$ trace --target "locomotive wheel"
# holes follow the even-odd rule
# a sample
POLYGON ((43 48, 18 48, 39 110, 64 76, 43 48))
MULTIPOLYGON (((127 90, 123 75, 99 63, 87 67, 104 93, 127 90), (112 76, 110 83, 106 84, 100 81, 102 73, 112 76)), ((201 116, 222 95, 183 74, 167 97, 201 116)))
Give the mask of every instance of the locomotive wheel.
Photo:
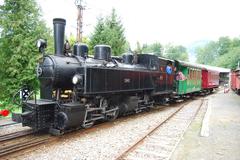
MULTIPOLYGON (((116 118, 117 120, 117 118, 119 115, 119 107, 115 107, 116 110, 112 112, 106 114, 106 120, 109 121, 114 121, 116 118)), ((114 108, 113 107, 113 109, 114 109, 114 108)))
POLYGON ((64 129, 65 128, 68 121, 68 118, 66 114, 67 113, 61 112, 57 114, 57 127, 60 129, 64 129))

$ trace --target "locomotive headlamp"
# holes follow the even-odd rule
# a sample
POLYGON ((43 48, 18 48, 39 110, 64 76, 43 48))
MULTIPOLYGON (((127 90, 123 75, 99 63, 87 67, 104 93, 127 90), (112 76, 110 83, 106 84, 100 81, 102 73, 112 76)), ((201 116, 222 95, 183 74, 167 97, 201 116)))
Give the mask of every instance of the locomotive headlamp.
POLYGON ((41 39, 37 40, 37 43, 36 44, 39 49, 39 53, 40 51, 43 55, 45 51, 45 49, 47 46, 47 42, 45 40, 41 39))
POLYGON ((75 85, 79 83, 83 80, 83 76, 81 75, 77 74, 75 75, 74 75, 72 79, 72 83, 75 85))

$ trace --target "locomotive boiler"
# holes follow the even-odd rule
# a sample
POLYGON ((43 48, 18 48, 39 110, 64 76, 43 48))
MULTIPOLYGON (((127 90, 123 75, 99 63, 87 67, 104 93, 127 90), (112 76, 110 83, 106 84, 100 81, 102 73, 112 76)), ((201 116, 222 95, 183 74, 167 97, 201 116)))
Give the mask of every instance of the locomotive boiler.
MULTIPOLYGON (((146 54, 134 55, 130 53, 125 54, 121 57, 111 57, 111 47, 107 45, 96 45, 94 48, 94 57, 88 56, 88 46, 77 42, 73 47, 73 52, 69 54, 64 49, 64 36, 66 21, 63 19, 57 18, 53 20, 54 30, 54 39, 55 55, 46 55, 44 54, 37 67, 37 73, 40 83, 40 99, 29 100, 22 102, 22 114, 13 114, 13 120, 21 122, 23 126, 28 126, 32 128, 36 131, 47 131, 55 135, 60 135, 67 131, 80 128, 86 128, 91 127, 96 121, 110 121, 115 119, 120 115, 139 112, 153 107, 153 103, 161 101, 170 95, 173 91, 174 72, 172 69, 173 65, 173 61, 155 56, 146 54)), ((46 44, 42 39, 38 43, 39 50, 43 53, 46 44)))

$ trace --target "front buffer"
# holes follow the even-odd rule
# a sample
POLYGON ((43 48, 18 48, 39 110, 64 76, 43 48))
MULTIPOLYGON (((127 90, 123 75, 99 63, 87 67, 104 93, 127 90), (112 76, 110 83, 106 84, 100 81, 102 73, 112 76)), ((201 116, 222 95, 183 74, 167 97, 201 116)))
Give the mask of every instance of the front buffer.
POLYGON ((22 104, 22 112, 21 114, 13 113, 12 120, 17 122, 22 123, 23 126, 27 126, 31 127, 35 132, 48 129, 53 124, 54 120, 54 114, 56 106, 56 102, 40 99, 42 100, 30 100, 22 104))
POLYGON ((22 112, 23 113, 19 114, 13 113, 12 120, 16 122, 22 123, 23 126, 27 126, 32 128, 35 132, 46 131, 50 133, 55 135, 59 135, 64 133, 64 131, 69 130, 72 128, 80 127, 82 124, 85 117, 86 110, 85 106, 78 103, 73 103, 59 104, 54 101, 44 100, 46 99, 43 99, 39 100, 31 100, 27 102, 23 103, 22 112))

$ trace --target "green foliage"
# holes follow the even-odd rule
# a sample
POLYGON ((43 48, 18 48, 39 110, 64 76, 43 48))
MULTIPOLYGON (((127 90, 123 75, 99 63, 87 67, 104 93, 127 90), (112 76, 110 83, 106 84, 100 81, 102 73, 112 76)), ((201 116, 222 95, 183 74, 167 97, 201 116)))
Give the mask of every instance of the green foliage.
POLYGON ((225 54, 221 56, 218 57, 212 64, 217 66, 222 67, 234 69, 238 68, 237 67, 238 62, 240 62, 240 45, 239 47, 235 47, 231 49, 225 54))
POLYGON ((223 55, 228 52, 228 50, 232 47, 231 43, 232 43, 231 39, 228 37, 220 37, 217 43, 218 54, 221 55, 223 55))
POLYGON ((97 26, 96 24, 94 32, 90 38, 90 51, 92 51, 95 45, 100 44, 106 44, 111 46, 113 55, 120 55, 124 52, 127 51, 129 46, 124 35, 124 29, 122 25, 120 20, 117 15, 115 9, 113 9, 111 15, 104 18, 100 17, 97 21, 97 26))
POLYGON ((235 38, 231 39, 228 37, 221 37, 216 41, 212 41, 205 45, 205 46, 197 48, 196 50, 197 56, 197 62, 203 64, 213 65, 221 67, 231 68, 232 69, 236 68, 238 60, 239 61, 240 61, 239 54, 240 56, 240 52, 239 48, 240 44, 240 40, 239 38, 235 38))
POLYGON ((171 44, 165 45, 167 46, 163 46, 158 42, 156 42, 152 44, 143 44, 141 47, 141 45, 138 41, 136 45, 137 46, 135 50, 133 51, 136 53, 140 53, 138 54, 145 53, 152 53, 157 56, 164 57, 175 60, 179 60, 188 61, 188 54, 186 48, 180 45, 179 46, 175 46, 171 44), (165 50, 165 54, 163 56, 163 50, 165 50))
POLYGON ((218 54, 218 43, 212 41, 208 43, 209 44, 204 47, 201 47, 196 49, 197 57, 197 62, 203 64, 210 64, 217 58, 218 54))
MULTIPOLYGON (((36 47, 36 40, 40 38, 48 39, 49 46, 53 46, 52 37, 50 37, 50 30, 45 27, 45 23, 42 21, 40 19, 39 9, 35 0, 5 0, 3 5, 0 8, 0 26, 1 30, 0 41, 0 67, 0 100, 6 102, 10 102, 12 95, 20 88, 24 85, 27 84, 35 90, 38 86, 38 82, 35 75, 35 71, 36 63, 40 56, 36 47)), ((48 51, 52 51, 54 49, 50 47, 48 51)))
POLYGON ((162 56, 162 53, 163 47, 160 43, 157 42, 152 44, 147 45, 149 44, 144 44, 142 48, 142 52, 145 53, 153 53, 158 56, 162 56))
MULTIPOLYGON (((69 42, 72 47, 77 41, 76 38, 73 34, 69 34, 71 35, 65 39, 68 39, 69 42)), ((83 37, 82 39, 82 43, 89 44, 90 42, 90 41, 87 37, 83 37)))
POLYGON ((76 37, 72 34, 70 34, 70 36, 66 38, 69 42, 72 47, 76 42, 76 37))
POLYGON ((175 46, 171 44, 167 45, 165 48, 165 53, 167 54, 163 55, 167 58, 175 60, 179 60, 188 61, 188 55, 187 51, 185 47, 180 45, 176 46, 175 46))

